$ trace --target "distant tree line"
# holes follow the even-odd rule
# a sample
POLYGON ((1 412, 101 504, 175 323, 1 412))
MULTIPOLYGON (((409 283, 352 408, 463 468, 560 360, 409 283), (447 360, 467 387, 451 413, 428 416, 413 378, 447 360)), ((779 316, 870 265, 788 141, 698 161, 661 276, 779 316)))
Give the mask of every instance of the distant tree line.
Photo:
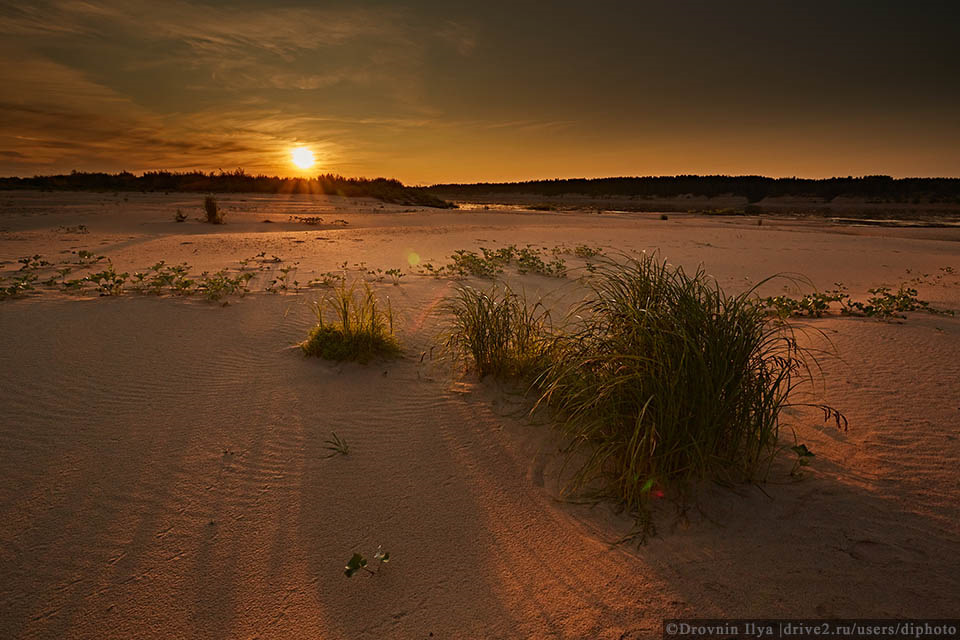
POLYGON ((394 179, 347 178, 339 175, 325 174, 310 178, 285 178, 261 175, 250 175, 239 169, 232 172, 178 172, 156 171, 146 172, 139 176, 129 172, 110 173, 92 173, 75 171, 69 174, 45 176, 0 178, 0 189, 124 191, 203 192, 224 193, 228 192, 318 194, 338 195, 348 197, 371 197, 386 202, 407 205, 447 208, 455 206, 419 188, 409 187, 394 179))
POLYGON ((523 194, 554 196, 573 194, 598 197, 612 196, 629 197, 676 197, 686 195, 712 197, 725 195, 742 196, 752 203, 769 197, 786 196, 805 196, 822 198, 827 201, 842 196, 899 201, 905 202, 915 200, 958 202, 960 198, 960 178, 894 178, 882 175, 858 177, 838 177, 826 179, 774 178, 759 176, 711 176, 681 175, 657 177, 619 177, 588 179, 558 179, 505 183, 439 184, 428 187, 427 191, 444 198, 467 199, 484 195, 523 194))

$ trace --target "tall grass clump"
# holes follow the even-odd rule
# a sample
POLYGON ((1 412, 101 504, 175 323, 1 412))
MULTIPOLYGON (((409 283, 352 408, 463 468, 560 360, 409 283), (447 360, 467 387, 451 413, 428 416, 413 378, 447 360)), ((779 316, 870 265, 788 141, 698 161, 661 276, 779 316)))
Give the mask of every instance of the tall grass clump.
POLYGON ((538 372, 543 367, 548 346, 546 338, 550 315, 540 302, 529 306, 524 296, 518 295, 505 285, 494 285, 486 292, 467 286, 458 288, 455 294, 445 301, 444 309, 452 319, 443 339, 443 344, 447 351, 454 354, 469 355, 477 372, 481 377, 491 374, 504 377, 520 377, 538 372))
POLYGON ((809 376, 808 353, 799 347, 790 328, 782 322, 770 322, 765 312, 753 303, 753 290, 729 296, 701 269, 689 273, 647 254, 618 263, 606 260, 596 266, 586 301, 576 311, 577 320, 553 340, 550 360, 538 379, 540 401, 556 409, 560 428, 570 440, 572 454, 579 464, 569 488, 612 499, 636 514, 647 514, 651 494, 665 489, 684 501, 698 482, 707 479, 727 483, 753 480, 762 475, 775 452, 781 412, 797 384, 809 376))
POLYGON ((305 354, 338 361, 350 360, 364 363, 376 358, 387 358, 399 355, 400 347, 393 331, 393 313, 388 297, 385 308, 367 283, 359 287, 354 283, 348 286, 344 281, 331 292, 313 304, 318 323, 310 332, 307 338, 300 346, 305 354))
POLYGON ((217 201, 214 197, 209 195, 204 198, 204 208, 206 216, 206 222, 213 224, 224 224, 224 215, 223 211, 219 209, 217 201))

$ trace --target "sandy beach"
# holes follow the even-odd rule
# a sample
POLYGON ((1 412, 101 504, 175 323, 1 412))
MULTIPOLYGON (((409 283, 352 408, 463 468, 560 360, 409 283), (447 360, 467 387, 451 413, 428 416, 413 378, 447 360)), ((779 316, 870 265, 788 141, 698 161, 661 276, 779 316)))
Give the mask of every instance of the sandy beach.
MULTIPOLYGON (((545 420, 527 418, 531 402, 517 390, 471 374, 437 357, 434 346, 445 321, 439 303, 465 282, 418 273, 423 263, 441 264, 457 249, 530 245, 546 249, 584 244, 611 252, 654 251, 675 264, 704 267, 724 289, 737 292, 775 273, 801 274, 823 290, 841 281, 853 295, 918 279, 919 296, 938 309, 960 312, 960 228, 893 228, 835 224, 815 218, 698 215, 473 208, 441 211, 329 196, 218 195, 226 225, 203 224, 200 194, 2 192, 0 196, 0 274, 13 278, 23 257, 37 255, 56 265, 86 251, 106 256, 118 271, 137 272, 158 262, 189 263, 192 274, 257 265, 249 294, 216 302, 176 296, 73 294, 53 288, 0 303, 0 638, 659 638, 664 617, 956 617, 960 586, 960 317, 917 313, 895 322, 833 315, 803 322, 833 342, 815 396, 845 412, 850 430, 840 431, 816 410, 790 410, 780 430, 784 444, 805 443, 817 456, 799 479, 790 476, 791 460, 779 458, 762 486, 702 487, 697 506, 680 519, 668 503, 657 510, 658 533, 644 545, 611 544, 631 531, 633 520, 611 508, 559 501, 563 475, 560 439, 545 420), (339 364, 304 357, 295 347, 315 322, 310 304, 325 292, 304 283, 345 269, 350 279, 363 278, 391 302, 403 357, 385 363, 339 364), (344 577, 344 564, 355 550, 371 556, 380 544, 392 555, 377 576, 344 577), (324 444, 333 431, 349 443, 349 455, 329 457, 324 444), (301 288, 265 292, 286 266, 301 288), (378 279, 377 270, 402 269, 400 285, 378 279), (323 218, 308 225, 294 216, 323 218)), ((571 273, 564 279, 505 272, 510 286, 557 301, 577 299, 584 259, 561 253, 571 273)), ((763 286, 765 294, 781 293, 790 282, 776 279, 763 286)))

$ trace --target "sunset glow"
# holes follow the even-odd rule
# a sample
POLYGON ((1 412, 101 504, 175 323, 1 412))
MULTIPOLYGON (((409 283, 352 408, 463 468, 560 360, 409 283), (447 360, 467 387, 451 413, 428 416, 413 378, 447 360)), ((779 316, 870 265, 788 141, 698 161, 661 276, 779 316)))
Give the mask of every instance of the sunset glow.
POLYGON ((304 147, 294 149, 291 153, 291 159, 294 165, 301 169, 310 169, 315 163, 314 153, 309 149, 304 147))
POLYGON ((912 3, 878 0, 868 12, 850 0, 814 6, 746 0, 733 8, 724 3, 605 3, 603 8, 567 0, 552 4, 548 29, 542 7, 530 2, 512 6, 507 30, 501 10, 483 3, 453 6, 433 0, 405 3, 220 2, 184 0, 173 3, 41 0, 0 6, 0 78, 10 94, 0 109, 0 175, 27 176, 85 171, 215 170, 241 167, 253 174, 292 176, 319 170, 350 176, 388 176, 409 184, 505 181, 578 177, 715 174, 824 178, 840 175, 960 176, 960 121, 955 117, 960 83, 945 81, 960 74, 955 44, 960 8, 954 3, 933 3, 937 9, 919 11, 912 3), (810 33, 820 34, 811 50, 810 33))

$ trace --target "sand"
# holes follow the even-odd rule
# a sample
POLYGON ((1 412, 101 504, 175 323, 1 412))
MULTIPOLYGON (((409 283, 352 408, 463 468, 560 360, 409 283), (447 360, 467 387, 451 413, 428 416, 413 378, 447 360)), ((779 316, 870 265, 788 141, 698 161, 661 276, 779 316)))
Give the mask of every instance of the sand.
MULTIPOLYGON (((50 292, 0 303, 0 638, 657 638, 663 618, 680 616, 847 617, 956 617, 960 590, 960 318, 918 313, 899 323, 835 316, 807 322, 831 339, 839 356, 823 358, 825 384, 817 396, 847 413, 849 432, 824 424, 816 411, 797 410, 784 417, 784 443, 796 434, 817 456, 800 480, 789 477, 790 460, 779 460, 763 487, 703 487, 699 507, 678 520, 668 505, 659 510, 658 534, 643 546, 610 544, 631 530, 632 520, 604 505, 592 507, 559 502, 560 443, 547 424, 525 418, 528 401, 507 387, 476 379, 430 356, 443 319, 437 304, 460 283, 411 273, 397 286, 373 284, 393 304, 405 356, 394 363, 341 365, 305 358, 290 346, 303 338, 313 321, 309 304, 320 292, 252 293, 223 305, 198 299, 127 295, 110 299, 50 292), (344 578, 342 567, 355 550, 371 556, 379 544, 392 553, 379 575, 344 578), (326 458, 331 431, 349 442, 349 455, 326 458)), ((584 243, 622 250, 658 250, 671 261, 693 267, 701 263, 730 291, 777 272, 800 272, 824 289, 841 280, 853 293, 960 265, 960 230, 853 227, 800 219, 713 218, 693 215, 538 213, 506 210, 429 211, 331 197, 234 195, 221 197, 229 224, 219 227, 198 223, 200 196, 192 194, 93 194, 0 192, 0 269, 9 277, 27 254, 62 261, 81 248, 106 254, 120 270, 141 270, 158 261, 191 263, 194 272, 230 267, 262 250, 285 261, 257 273, 256 290, 294 261, 301 282, 346 262, 351 270, 406 267, 410 253, 439 262, 455 249, 530 243, 545 247, 584 243), (291 215, 321 215, 317 227, 289 221, 291 215), (185 224, 172 221, 177 207, 191 215, 185 224), (83 224, 88 234, 57 230, 83 224)), ((919 285, 920 296, 938 307, 960 311, 960 276, 919 285)), ((513 273, 508 279, 530 292, 575 296, 575 282, 513 273)))

